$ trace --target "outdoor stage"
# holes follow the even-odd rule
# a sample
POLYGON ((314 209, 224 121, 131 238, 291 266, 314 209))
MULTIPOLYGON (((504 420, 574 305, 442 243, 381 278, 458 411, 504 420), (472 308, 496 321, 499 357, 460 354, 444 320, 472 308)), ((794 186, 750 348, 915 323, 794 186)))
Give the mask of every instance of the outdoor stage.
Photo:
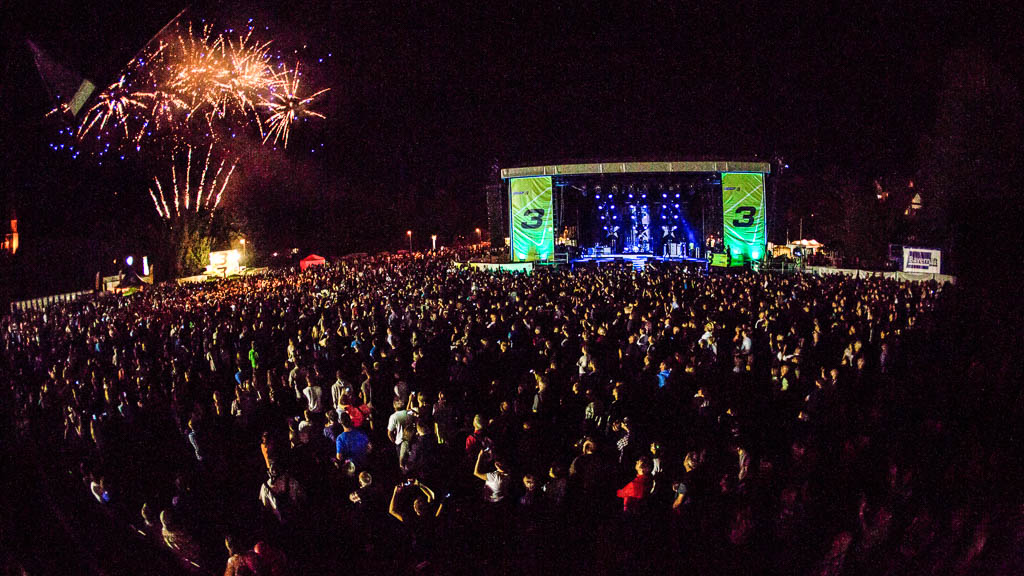
POLYGON ((682 257, 671 257, 659 256, 652 254, 603 254, 599 255, 586 255, 571 260, 570 265, 574 267, 575 265, 593 263, 598 265, 616 263, 630 263, 635 269, 642 269, 650 262, 663 262, 673 264, 695 265, 701 267, 706 270, 709 263, 706 259, 682 257))
MULTIPOLYGON (((600 255, 585 255, 566 262, 573 268, 577 265, 594 264, 598 266, 619 263, 627 263, 638 270, 643 269, 649 262, 663 262, 669 264, 698 266, 706 271, 710 262, 705 259, 681 257, 666 257, 649 254, 604 254, 600 255)), ((541 263, 529 262, 488 262, 470 261, 455 263, 459 267, 468 267, 473 269, 494 272, 510 272, 531 274, 537 265, 543 266, 560 265, 565 265, 566 261, 560 262, 541 263)))
POLYGON ((492 238, 508 238, 509 261, 560 264, 628 262, 641 269, 647 262, 667 262, 706 266, 750 265, 763 259, 767 251, 767 209, 765 180, 771 169, 769 163, 734 161, 687 161, 679 162, 620 162, 531 166, 501 169, 502 185, 488 191, 488 211, 492 238), (728 263, 720 262, 725 253, 728 263))

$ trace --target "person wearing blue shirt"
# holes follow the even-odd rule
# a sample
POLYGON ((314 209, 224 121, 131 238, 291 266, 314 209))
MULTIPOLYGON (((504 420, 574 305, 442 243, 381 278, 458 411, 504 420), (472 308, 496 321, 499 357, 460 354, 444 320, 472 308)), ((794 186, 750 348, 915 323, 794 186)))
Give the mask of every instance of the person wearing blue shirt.
POLYGON ((339 460, 350 460, 355 464, 357 468, 362 468, 365 464, 370 448, 369 438, 363 431, 356 429, 353 425, 351 418, 348 414, 341 414, 339 421, 344 431, 336 437, 336 453, 339 460))
POLYGON ((658 382, 658 387, 663 388, 665 387, 671 375, 671 370, 668 365, 668 363, 663 361, 660 365, 661 371, 657 374, 658 382))

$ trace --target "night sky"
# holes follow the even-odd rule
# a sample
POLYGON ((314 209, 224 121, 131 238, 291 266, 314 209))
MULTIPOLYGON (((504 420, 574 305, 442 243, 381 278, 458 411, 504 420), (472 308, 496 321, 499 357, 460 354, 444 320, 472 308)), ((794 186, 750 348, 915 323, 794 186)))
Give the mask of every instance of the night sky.
MULTIPOLYGON (((262 240, 275 246, 296 243, 338 254, 359 249, 392 248, 406 227, 428 230, 440 216, 425 212, 437 196, 461 200, 445 235, 464 234, 487 223, 482 189, 495 159, 502 166, 582 160, 725 158, 762 160, 783 156, 796 173, 811 178, 834 165, 862 179, 914 172, 921 139, 933 126, 944 61, 954 48, 975 47, 1017 79, 1021 78, 1021 40, 1012 3, 987 7, 874 1, 855 3, 664 3, 500 5, 496 3, 291 2, 201 3, 190 8, 191 20, 205 17, 228 26, 254 18, 281 50, 297 49, 310 78, 333 90, 320 108, 329 118, 300 127, 291 146, 248 172, 234 201, 248 204, 249 221, 275 220, 274 232, 262 240), (394 197, 424 212, 369 219, 381 199, 394 197)), ((3 3, 2 149, 10 168, 3 176, 6 203, 19 209, 26 236, 72 236, 91 251, 106 250, 106 239, 123 236, 153 215, 142 183, 148 168, 132 163, 100 166, 48 149, 60 127, 42 117, 52 106, 25 42, 29 39, 60 64, 104 86, 116 78, 119 68, 185 4, 41 1, 3 3)))

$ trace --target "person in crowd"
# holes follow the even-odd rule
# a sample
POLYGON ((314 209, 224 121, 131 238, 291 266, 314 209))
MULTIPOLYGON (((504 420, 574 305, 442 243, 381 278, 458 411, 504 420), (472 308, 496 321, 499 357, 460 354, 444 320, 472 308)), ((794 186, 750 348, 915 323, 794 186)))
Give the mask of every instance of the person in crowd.
POLYGON ((417 418, 415 426, 416 434, 412 441, 403 466, 403 472, 409 477, 417 478, 428 482, 435 480, 435 471, 439 461, 439 447, 434 429, 433 423, 426 418, 417 418))
POLYGON ((325 412, 327 421, 323 429, 323 433, 325 437, 332 445, 336 444, 338 436, 344 431, 339 421, 339 414, 334 410, 325 412))
POLYGON ((183 560, 187 562, 199 563, 201 559, 201 551, 198 543, 193 537, 177 520, 175 513, 170 509, 164 509, 159 516, 162 527, 162 537, 165 544, 183 560))
POLYGON ((347 393, 352 394, 352 385, 345 379, 343 370, 338 369, 335 374, 335 380, 331 387, 331 405, 337 407, 343 395, 347 393))
POLYGON ((259 496, 259 501, 268 512, 272 513, 281 524, 286 524, 296 519, 299 514, 299 506, 304 503, 305 493, 295 477, 286 471, 280 471, 272 467, 268 472, 267 479, 261 485, 259 496))
POLYGON ((652 466, 650 457, 645 455, 636 461, 635 468, 637 475, 631 482, 621 489, 617 491, 617 497, 623 500, 623 510, 626 512, 635 512, 640 508, 640 504, 646 501, 653 489, 653 485, 652 466))
POLYGON ((289 573, 287 557, 283 551, 270 545, 263 541, 255 543, 253 550, 259 558, 264 570, 265 576, 284 576, 289 573))
POLYGON ((316 377, 314 373, 308 373, 305 378, 305 387, 300 390, 297 387, 297 398, 305 401, 307 410, 314 414, 318 415, 323 413, 325 409, 325 405, 323 399, 323 393, 322 388, 318 385, 316 377))
POLYGON ((552 507, 556 509, 560 508, 564 503, 568 487, 568 480, 565 469, 563 464, 555 463, 550 466, 548 473, 549 480, 543 486, 544 499, 552 507))
POLYGON ((466 438, 465 445, 465 453, 468 455, 476 453, 484 449, 491 447, 492 443, 491 439, 487 437, 484 431, 486 424, 483 414, 476 414, 473 418, 472 424, 473 430, 466 438))
POLYGON ((268 573, 268 569, 264 565, 263 560, 253 549, 246 550, 240 539, 235 534, 228 534, 225 538, 225 546, 228 552, 229 556, 224 572, 224 576, 261 576, 268 573))
POLYGON ((532 474, 527 474, 522 477, 523 488, 523 492, 519 499, 519 505, 524 508, 529 509, 535 509, 539 507, 541 503, 543 492, 539 487, 536 476, 532 474))
POLYGON ((436 500, 433 490, 426 485, 415 479, 411 479, 395 486, 389 506, 389 514, 401 522, 406 522, 409 518, 398 510, 396 504, 397 497, 403 489, 414 487, 422 493, 416 496, 413 501, 413 512, 418 519, 434 517, 435 518, 441 515, 444 503, 440 501, 436 507, 429 506, 436 500))
POLYGON ((341 415, 339 419, 343 432, 336 438, 336 458, 340 461, 351 461, 359 469, 365 466, 371 447, 369 438, 365 432, 356 428, 347 413, 341 415))
POLYGON ((491 449, 486 448, 479 451, 472 475, 484 482, 484 501, 491 503, 502 503, 509 495, 512 482, 508 467, 501 460, 493 459, 493 470, 486 473, 482 471, 482 464, 485 454, 491 454, 491 449))
POLYGON ((388 509, 389 514, 408 528, 411 539, 411 552, 418 563, 422 563, 435 553, 440 523, 439 519, 444 509, 444 500, 439 502, 431 488, 415 479, 411 479, 395 486, 388 509), (411 513, 400 511, 397 502, 400 495, 414 489, 419 490, 413 497, 411 513))
POLYGON ((411 430, 414 426, 415 418, 414 412, 408 409, 406 401, 400 397, 396 396, 393 402, 394 411, 388 419, 387 430, 387 437, 395 444, 396 449, 401 447, 402 443, 406 441, 406 432, 411 430))
POLYGON ((374 509, 380 498, 379 491, 373 483, 373 477, 369 471, 363 470, 358 474, 358 489, 350 493, 349 500, 361 510, 370 510, 374 509))

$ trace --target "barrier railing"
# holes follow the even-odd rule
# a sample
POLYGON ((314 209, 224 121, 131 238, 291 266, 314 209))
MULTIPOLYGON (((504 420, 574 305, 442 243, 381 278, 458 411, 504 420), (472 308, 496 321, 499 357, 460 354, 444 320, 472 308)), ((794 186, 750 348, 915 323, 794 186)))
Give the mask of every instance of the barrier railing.
POLYGON ((863 278, 863 279, 880 277, 900 281, 922 282, 933 281, 940 283, 947 283, 956 284, 957 278, 954 276, 941 274, 927 273, 911 273, 899 271, 873 271, 857 269, 850 269, 827 267, 806 267, 805 271, 812 274, 821 275, 841 274, 855 278, 863 278))
POLYGON ((19 310, 44 309, 53 304, 71 302, 93 294, 93 290, 84 290, 74 292, 52 295, 11 302, 11 311, 19 310))

